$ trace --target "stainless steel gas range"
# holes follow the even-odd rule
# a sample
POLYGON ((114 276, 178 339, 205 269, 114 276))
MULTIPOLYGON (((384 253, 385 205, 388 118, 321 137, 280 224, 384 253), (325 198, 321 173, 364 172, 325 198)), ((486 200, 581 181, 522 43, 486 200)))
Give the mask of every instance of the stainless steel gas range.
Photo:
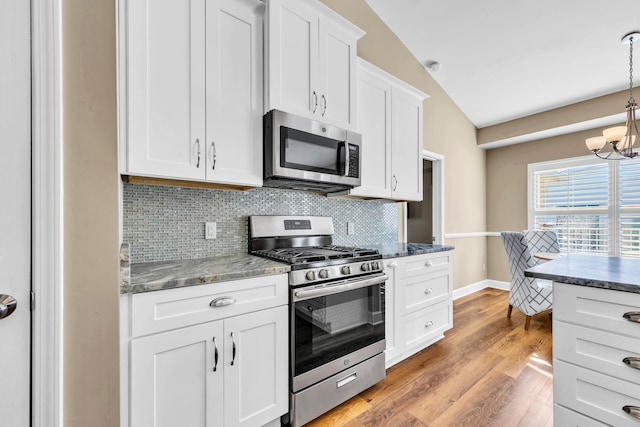
POLYGON ((249 218, 250 253, 290 264, 290 407, 289 412, 282 420, 284 425, 299 427, 385 378, 384 356, 385 342, 385 276, 381 255, 375 250, 331 245, 334 232, 332 217, 276 216, 253 216, 249 218))

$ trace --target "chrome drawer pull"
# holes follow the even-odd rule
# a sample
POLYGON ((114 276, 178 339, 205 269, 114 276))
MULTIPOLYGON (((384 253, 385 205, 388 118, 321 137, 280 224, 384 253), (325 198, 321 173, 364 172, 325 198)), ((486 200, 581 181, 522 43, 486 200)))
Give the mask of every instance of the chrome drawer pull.
POLYGON ((636 369, 640 369, 640 357, 625 357, 623 360, 624 363, 631 367, 636 369))
POLYGON ((429 288, 425 290, 424 293, 426 295, 430 295, 433 291, 433 289, 431 288, 429 288))
POLYGON ((214 308, 227 306, 235 303, 236 299, 232 297, 226 296, 222 297, 220 297, 216 298, 210 302, 210 307, 214 308))
POLYGON ((336 386, 337 388, 341 388, 343 386, 348 384, 357 379, 357 373, 353 373, 353 374, 341 379, 336 382, 336 386))
POLYGON ((433 266, 433 262, 431 260, 427 260, 429 261, 426 261, 425 265, 426 267, 430 267, 433 266))
POLYGON ((639 323, 640 323, 640 312, 636 311, 632 312, 628 312, 623 314, 623 318, 624 318, 632 322, 639 323))
POLYGON ((434 322, 432 321, 428 321, 425 326, 425 328, 428 328, 433 326, 434 324, 434 322))
POLYGON ((640 407, 636 406, 626 405, 622 407, 623 411, 635 418, 640 420, 640 407))

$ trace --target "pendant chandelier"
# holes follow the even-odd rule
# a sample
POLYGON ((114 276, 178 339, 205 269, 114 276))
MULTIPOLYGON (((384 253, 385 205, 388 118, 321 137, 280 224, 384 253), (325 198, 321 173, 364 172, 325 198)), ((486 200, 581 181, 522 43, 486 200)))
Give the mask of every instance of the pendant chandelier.
POLYGON ((632 147, 637 140, 640 141, 640 133, 639 135, 636 119, 636 114, 637 104, 633 96, 633 45, 635 41, 640 39, 640 32, 635 31, 625 35, 621 41, 630 46, 629 61, 629 99, 626 108, 626 122, 624 126, 618 126, 605 129, 602 136, 591 137, 586 139, 586 146, 597 156, 604 159, 617 160, 636 157, 638 153, 633 151, 632 147), (612 150, 602 154, 601 150, 608 142, 612 150))

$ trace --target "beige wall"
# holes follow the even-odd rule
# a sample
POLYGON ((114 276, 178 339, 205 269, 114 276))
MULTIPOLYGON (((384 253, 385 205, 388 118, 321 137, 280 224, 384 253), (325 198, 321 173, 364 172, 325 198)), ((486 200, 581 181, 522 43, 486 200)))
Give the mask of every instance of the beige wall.
MULTIPOLYGON (((527 143, 514 145, 487 151, 487 228, 489 232, 498 232, 508 230, 517 231, 527 229, 527 172, 528 164, 565 158, 591 155, 584 143, 585 138, 601 134, 602 128, 574 133, 527 143)), ((509 281, 509 274, 506 255, 500 237, 489 237, 487 245, 488 249, 488 278, 494 280, 509 281)))
POLYGON ((63 102, 63 170, 64 284, 63 389, 65 427, 112 427, 119 425, 118 320, 118 188, 116 155, 115 0, 62 0, 63 102))
MULTIPOLYGON (((485 152, 477 146, 476 129, 425 69, 373 11, 364 0, 321 0, 327 5, 364 30, 367 34, 357 43, 359 56, 428 94, 429 98, 424 103, 424 149, 445 155, 445 233, 461 233, 482 232, 486 231, 485 184, 485 152)), ((486 279, 483 267, 486 261, 486 237, 472 237, 460 239, 446 239, 445 243, 456 246, 454 254, 454 289, 486 279)))

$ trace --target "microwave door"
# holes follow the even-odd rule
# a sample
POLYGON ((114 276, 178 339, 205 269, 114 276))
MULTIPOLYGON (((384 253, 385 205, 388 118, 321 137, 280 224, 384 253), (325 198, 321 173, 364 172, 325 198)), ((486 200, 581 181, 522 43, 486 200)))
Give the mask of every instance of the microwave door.
POLYGON ((283 127, 281 130, 280 153, 280 167, 284 170, 301 172, 303 178, 310 179, 323 180, 322 177, 328 175, 335 176, 339 176, 343 174, 344 166, 344 142, 316 135, 293 129, 283 127))

